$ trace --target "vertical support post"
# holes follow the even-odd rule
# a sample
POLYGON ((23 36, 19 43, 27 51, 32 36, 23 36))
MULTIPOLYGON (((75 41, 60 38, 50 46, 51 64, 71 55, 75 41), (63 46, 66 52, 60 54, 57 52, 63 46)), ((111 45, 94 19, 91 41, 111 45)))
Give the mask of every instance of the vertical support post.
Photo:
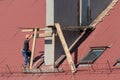
POLYGON ((32 52, 30 62, 30 69, 32 69, 33 61, 35 49, 36 41, 37 32, 37 28, 35 28, 34 32, 33 43, 32 48, 32 52))
POLYGON ((71 69, 72 73, 76 72, 76 68, 72 59, 72 57, 69 50, 66 42, 61 29, 59 24, 57 23, 56 22, 55 26, 57 30, 58 35, 62 44, 64 50, 68 61, 68 63, 71 69))

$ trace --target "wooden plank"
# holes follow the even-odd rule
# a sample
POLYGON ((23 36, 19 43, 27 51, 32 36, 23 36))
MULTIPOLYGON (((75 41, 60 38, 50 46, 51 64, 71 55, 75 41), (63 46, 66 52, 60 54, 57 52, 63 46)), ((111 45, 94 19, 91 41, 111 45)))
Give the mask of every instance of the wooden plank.
POLYGON ((51 30, 51 28, 39 28, 39 31, 47 31, 51 30))
POLYGON ((32 51, 30 62, 30 69, 32 69, 33 61, 35 49, 36 42, 37 30, 38 29, 35 29, 34 34, 33 40, 32 51))
POLYGON ((33 32, 33 29, 22 29, 22 32, 33 32))
POLYGON ((58 35, 62 44, 64 50, 68 61, 69 67, 70 65, 71 71, 72 73, 76 72, 76 68, 72 59, 72 57, 69 50, 66 42, 61 29, 59 24, 57 23, 55 23, 55 26, 57 30, 58 35))
POLYGON ((44 63, 44 58, 40 58, 38 61, 33 64, 33 68, 37 69, 35 68, 37 68, 44 63))
POLYGON ((81 34, 73 43, 69 48, 70 52, 71 50, 78 42, 81 38, 86 32, 87 31, 82 32, 81 34))
POLYGON ((20 30, 21 28, 23 33, 24 32, 32 32, 36 29, 38 30, 36 31, 40 31, 51 30, 51 28, 30 28, 26 29, 27 28, 23 29, 25 28, 22 29, 21 27, 20 30))
POLYGON ((52 37, 52 32, 48 32, 50 33, 43 33, 38 35, 37 38, 41 38, 48 37, 52 37))
POLYGON ((55 67, 59 67, 61 63, 65 60, 66 56, 66 54, 65 56, 64 54, 60 56, 55 62, 55 67))
POLYGON ((103 12, 88 26, 91 26, 95 28, 97 24, 101 21, 102 21, 103 18, 107 15, 108 15, 108 13, 115 5, 118 1, 119 0, 113 0, 103 12))

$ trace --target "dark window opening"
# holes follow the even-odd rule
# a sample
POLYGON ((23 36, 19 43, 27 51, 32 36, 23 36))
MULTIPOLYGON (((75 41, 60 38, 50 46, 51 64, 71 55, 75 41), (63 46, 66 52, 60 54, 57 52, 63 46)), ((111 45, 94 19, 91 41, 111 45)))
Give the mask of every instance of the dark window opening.
POLYGON ((104 52, 107 47, 91 47, 91 49, 89 53, 82 59, 80 60, 79 65, 86 64, 93 64, 97 58, 99 58, 102 53, 104 52))

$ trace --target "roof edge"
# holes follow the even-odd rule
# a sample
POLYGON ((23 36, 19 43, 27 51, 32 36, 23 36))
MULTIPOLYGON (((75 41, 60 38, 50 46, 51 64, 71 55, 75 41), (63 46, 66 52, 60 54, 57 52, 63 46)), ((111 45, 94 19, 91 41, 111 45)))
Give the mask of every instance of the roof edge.
POLYGON ((107 15, 110 15, 108 13, 112 8, 113 10, 113 8, 116 4, 118 1, 119 0, 113 0, 107 7, 104 11, 102 11, 100 15, 88 26, 95 28, 96 28, 96 25, 100 22, 101 22, 103 18, 107 15))

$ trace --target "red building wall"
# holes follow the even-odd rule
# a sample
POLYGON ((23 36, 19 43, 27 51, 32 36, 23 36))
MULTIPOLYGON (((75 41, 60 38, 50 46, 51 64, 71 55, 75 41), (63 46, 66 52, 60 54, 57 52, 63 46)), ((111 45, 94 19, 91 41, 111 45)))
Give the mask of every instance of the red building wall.
MULTIPOLYGON (((7 64, 13 66, 20 66, 23 62, 23 58, 21 54, 21 50, 23 46, 23 43, 24 37, 26 33, 22 33, 20 29, 17 27, 44 27, 46 24, 46 1, 44 0, 0 0, 0 66, 4 66, 2 65, 7 64)), ((41 39, 40 38, 37 42, 37 46, 40 45, 38 50, 36 50, 36 54, 39 51, 43 50, 43 40, 41 39)))

